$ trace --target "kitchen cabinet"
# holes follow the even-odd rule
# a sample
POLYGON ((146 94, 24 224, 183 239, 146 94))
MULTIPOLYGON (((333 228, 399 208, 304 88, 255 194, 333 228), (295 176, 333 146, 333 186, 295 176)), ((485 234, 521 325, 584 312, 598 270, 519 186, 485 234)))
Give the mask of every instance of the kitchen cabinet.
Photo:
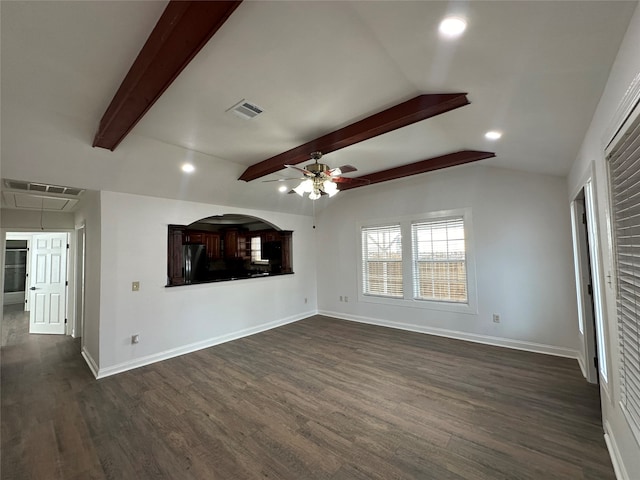
POLYGON ((222 258, 221 245, 221 239, 219 234, 215 233, 207 233, 204 237, 204 243, 206 247, 207 256, 210 260, 214 260, 222 258))
POLYGON ((292 264, 291 252, 292 238, 292 231, 282 231, 279 236, 282 243, 282 273, 293 273, 292 264))
POLYGON ((180 285, 184 283, 184 272, 183 267, 184 263, 183 258, 183 242, 184 228, 180 226, 169 225, 168 246, 168 280, 170 285, 180 285))
POLYGON ((224 258, 238 258, 238 229, 228 229, 224 231, 224 258))
POLYGON ((210 260, 220 259, 222 257, 221 246, 221 238, 219 233, 211 232, 188 231, 184 233, 184 244, 201 244, 205 245, 207 258, 210 260))

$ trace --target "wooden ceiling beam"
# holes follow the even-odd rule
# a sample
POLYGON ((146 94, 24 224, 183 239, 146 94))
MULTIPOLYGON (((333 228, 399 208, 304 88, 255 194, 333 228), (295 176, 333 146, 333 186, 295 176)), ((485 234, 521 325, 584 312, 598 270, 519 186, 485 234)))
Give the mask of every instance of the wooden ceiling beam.
POLYGON ((242 1, 179 1, 171 0, 167 6, 119 88, 102 118, 92 146, 114 150, 201 49, 225 22, 242 1))
POLYGON ((466 150, 465 150, 427 159, 413 163, 381 171, 371 174, 357 177, 353 177, 358 182, 350 183, 339 183, 338 186, 341 191, 392 180, 445 168, 464 164, 495 157, 495 152, 490 152, 466 150))
POLYGON ((463 106, 470 103, 465 93, 456 93, 452 94, 424 94, 407 101, 311 141, 248 167, 238 180, 251 181, 283 169, 285 164, 294 165, 310 160, 310 153, 318 151, 327 154, 334 151, 418 122, 463 106))

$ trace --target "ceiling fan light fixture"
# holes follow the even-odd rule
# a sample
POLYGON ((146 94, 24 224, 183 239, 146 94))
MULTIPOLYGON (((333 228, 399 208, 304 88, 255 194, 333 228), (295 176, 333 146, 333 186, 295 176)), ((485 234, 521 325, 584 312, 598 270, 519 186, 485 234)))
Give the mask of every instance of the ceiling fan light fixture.
POLYGON ((298 195, 302 196, 306 193, 310 193, 313 192, 313 182, 311 179, 307 179, 303 181, 298 185, 298 186, 293 189, 298 195))
POLYGON ((331 197, 338 193, 337 185, 335 183, 330 180, 325 180, 323 184, 323 191, 331 197))
POLYGON ((442 20, 439 26, 439 31, 442 36, 449 38, 455 38, 461 35, 466 30, 467 22, 463 19, 459 17, 451 16, 453 17, 447 17, 442 20))
POLYGON ((319 192, 315 191, 314 191, 309 194, 309 199, 314 200, 320 198, 321 194, 319 192))

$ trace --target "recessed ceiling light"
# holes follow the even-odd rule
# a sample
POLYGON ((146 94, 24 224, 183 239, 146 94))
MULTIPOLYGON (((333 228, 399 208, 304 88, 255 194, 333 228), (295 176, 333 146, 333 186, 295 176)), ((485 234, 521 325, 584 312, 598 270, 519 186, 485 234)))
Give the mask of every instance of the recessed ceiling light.
POLYGON ((283 185, 278 188, 278 190, 281 192, 285 192, 287 191, 287 187, 283 185))
POLYGON ((485 133, 485 138, 486 138, 490 140, 496 140, 501 138, 502 134, 501 132, 497 131, 487 131, 489 132, 485 133))
POLYGON ((192 164, 188 163, 186 163, 182 165, 182 171, 186 173, 192 173, 195 169, 195 168, 192 164))
POLYGON ((457 17, 447 17, 440 22, 439 29, 440 33, 444 36, 451 38, 458 37, 465 31, 467 24, 465 20, 461 18, 457 17))

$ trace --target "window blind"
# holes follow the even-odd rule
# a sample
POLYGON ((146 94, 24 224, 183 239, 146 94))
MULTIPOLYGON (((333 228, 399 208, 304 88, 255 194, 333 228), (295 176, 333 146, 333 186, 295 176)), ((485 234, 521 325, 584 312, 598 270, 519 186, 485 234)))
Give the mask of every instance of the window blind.
POLYGON ((400 224, 371 227, 363 227, 361 231, 362 241, 362 284, 363 294, 403 298, 403 290, 402 242, 400 224))
POLYGON ((620 361, 620 379, 621 401, 637 431, 640 431, 640 115, 625 133, 608 158, 609 175, 612 211, 617 285, 617 315, 620 361))
POLYGON ((421 300, 430 300, 463 303, 468 303, 464 223, 462 216, 448 219, 441 219, 416 223, 412 223, 413 273, 414 297, 421 300))

